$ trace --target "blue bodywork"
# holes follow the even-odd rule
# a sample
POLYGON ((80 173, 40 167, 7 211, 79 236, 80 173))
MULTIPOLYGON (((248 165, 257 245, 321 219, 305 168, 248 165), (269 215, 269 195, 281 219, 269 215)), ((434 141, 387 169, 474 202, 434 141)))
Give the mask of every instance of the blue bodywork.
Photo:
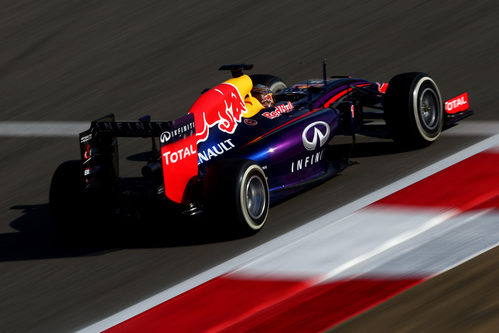
MULTIPOLYGON (((232 135, 218 130, 214 127, 208 139, 198 145, 198 163, 200 176, 204 175, 209 165, 218 159, 243 158, 255 161, 262 167, 266 174, 270 192, 271 202, 275 203, 305 189, 338 173, 343 168, 325 158, 325 150, 329 142, 339 131, 342 120, 342 116, 339 110, 332 103, 330 107, 323 107, 331 98, 348 90, 352 86, 363 84, 373 88, 377 84, 355 79, 343 79, 339 80, 328 80, 325 85, 323 80, 314 80, 297 84, 277 94, 276 99, 281 101, 275 105, 287 105, 290 101, 293 106, 293 110, 283 113, 271 119, 263 115, 276 108, 264 109, 254 116, 243 120, 232 135)), ((346 92, 342 97, 348 97, 346 92)))
MULTIPOLYGON (((346 156, 330 149, 329 143, 336 135, 350 135, 354 145, 356 133, 374 137, 392 139, 395 126, 414 131, 418 129, 403 117, 402 122, 394 118, 394 108, 388 107, 390 101, 394 102, 394 85, 347 77, 303 81, 275 93, 275 107, 263 109, 261 105, 251 110, 251 88, 255 83, 252 78, 239 72, 246 65, 231 65, 226 68, 233 71, 233 81, 229 80, 206 91, 198 98, 188 114, 172 121, 150 121, 150 117, 144 117, 134 122, 115 121, 113 113, 92 121, 90 129, 80 134, 81 170, 85 193, 104 192, 112 196, 122 215, 132 214, 136 210, 146 215, 156 203, 160 208, 166 204, 182 214, 193 215, 203 211, 209 193, 204 189, 216 187, 218 180, 233 180, 234 173, 225 178, 216 172, 225 172, 227 163, 247 163, 241 159, 254 161, 260 166, 267 181, 271 203, 279 202, 330 178, 350 164, 346 156), (118 148, 116 137, 135 137, 152 138, 152 149, 146 164, 142 169, 142 177, 119 177, 118 148), (238 79, 245 81, 245 85, 235 86, 238 79), (385 102, 392 115, 385 113, 385 102)), ((472 114, 471 109, 454 113, 444 113, 443 129, 453 126, 456 122, 472 114)), ((413 117, 415 112, 401 105, 403 114, 413 117)), ((394 78, 403 78, 417 73, 404 73, 394 78)), ((253 77, 277 78, 270 75, 257 74, 253 77)), ((406 91, 396 94, 407 95, 406 91)))

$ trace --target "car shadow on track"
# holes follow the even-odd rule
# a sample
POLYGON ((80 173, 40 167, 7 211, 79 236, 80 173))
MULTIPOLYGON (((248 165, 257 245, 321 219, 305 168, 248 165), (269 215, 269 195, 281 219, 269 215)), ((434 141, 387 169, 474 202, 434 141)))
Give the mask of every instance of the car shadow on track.
POLYGON ((57 234, 52 225, 49 210, 49 204, 41 204, 39 205, 19 205, 9 208, 15 210, 21 210, 23 215, 10 223, 10 226, 19 231, 0 234, 0 262, 7 261, 14 261, 101 255, 113 251, 130 248, 176 247, 221 242, 237 239, 239 236, 213 229, 212 222, 202 218, 191 218, 170 222, 168 226, 162 226, 152 223, 123 225, 119 227, 115 227, 104 235, 103 230, 97 229, 91 231, 91 235, 76 239, 68 239, 57 234))
POLYGON ((10 207, 11 209, 18 210, 22 210, 24 214, 9 224, 19 232, 6 233, 0 234, 0 261, 14 261, 53 258, 59 258, 81 256, 92 254, 96 254, 103 251, 95 248, 78 247, 68 248, 61 246, 58 241, 50 222, 48 204, 43 204, 39 205, 22 205, 10 207))

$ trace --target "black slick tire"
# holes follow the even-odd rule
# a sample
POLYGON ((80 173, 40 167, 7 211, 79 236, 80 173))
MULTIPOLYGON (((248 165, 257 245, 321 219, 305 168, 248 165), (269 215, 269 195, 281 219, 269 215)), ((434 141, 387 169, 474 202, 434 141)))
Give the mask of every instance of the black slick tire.
POLYGON ((81 234, 83 230, 83 215, 80 213, 83 200, 82 190, 83 186, 81 167, 81 162, 76 160, 63 162, 56 170, 52 178, 49 196, 49 205, 52 221, 58 235, 62 238, 73 238, 81 234))
POLYGON ((243 236, 251 235, 262 229, 266 221, 269 209, 269 190, 265 174, 261 167, 252 161, 243 159, 227 159, 213 163, 208 169, 204 180, 203 189, 203 195, 205 199, 205 207, 210 219, 220 221, 223 226, 236 233, 243 236))
POLYGON ((113 226, 110 205, 112 196, 109 192, 99 191, 88 193, 84 190, 83 170, 79 160, 65 161, 56 169, 52 178, 49 195, 49 208, 53 225, 59 239, 63 244, 71 246, 96 245, 107 238, 113 226))
POLYGON ((250 76, 253 82, 253 86, 260 84, 264 85, 270 88, 270 89, 274 94, 282 90, 287 88, 287 86, 284 82, 283 80, 278 77, 272 75, 264 74, 255 74, 250 76))
POLYGON ((384 103, 385 119, 389 130, 395 142, 405 148, 417 148, 424 147, 432 143, 438 139, 441 133, 443 124, 443 105, 441 96, 438 88, 434 80, 424 73, 414 72, 398 74, 390 80, 384 99, 384 103))

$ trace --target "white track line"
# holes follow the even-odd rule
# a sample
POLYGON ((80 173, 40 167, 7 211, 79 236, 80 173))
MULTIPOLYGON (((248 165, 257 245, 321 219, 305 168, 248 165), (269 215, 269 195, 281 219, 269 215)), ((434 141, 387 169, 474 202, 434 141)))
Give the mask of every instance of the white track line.
POLYGON ((393 238, 389 239, 379 246, 370 251, 355 258, 333 269, 323 276, 321 280, 327 280, 344 272, 382 253, 410 240, 426 231, 427 231, 447 221, 451 218, 459 214, 460 210, 451 210, 429 220, 425 223, 417 228, 400 234, 393 238))
POLYGON ((77 122, 61 121, 45 122, 43 121, 4 121, 0 123, 0 137, 77 137, 78 134, 86 130, 90 127, 90 121, 84 121, 77 122))
MULTIPOLYGON (((90 121, 0 121, 0 137, 77 137, 79 133, 87 130, 90 126, 90 121)), ((444 132, 443 135, 470 135, 487 136, 494 135, 499 132, 499 121, 473 121, 467 120, 444 132)))
POLYGON ((106 318, 87 327, 83 328, 80 332, 92 332, 105 330, 139 314, 214 278, 236 270, 275 251, 300 241, 304 237, 322 228, 335 223, 360 209, 393 193, 444 169, 467 158, 492 147, 499 145, 499 134, 495 135, 450 156, 423 169, 346 205, 335 210, 302 226, 257 247, 169 288, 157 294, 106 318))
POLYGON ((499 121, 476 121, 466 120, 461 122, 454 127, 448 130, 443 132, 443 135, 486 135, 484 136, 493 135, 499 133, 499 121))

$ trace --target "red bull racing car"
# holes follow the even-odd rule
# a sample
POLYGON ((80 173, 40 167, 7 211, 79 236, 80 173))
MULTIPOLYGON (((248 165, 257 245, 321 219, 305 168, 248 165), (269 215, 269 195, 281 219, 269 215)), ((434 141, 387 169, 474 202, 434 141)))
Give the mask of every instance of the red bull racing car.
POLYGON ((443 130, 471 114, 466 93, 444 102, 435 81, 424 73, 413 72, 396 75, 387 83, 349 77, 327 77, 324 65, 322 78, 304 81, 288 86, 280 78, 270 75, 245 75, 242 70, 252 69, 252 65, 222 65, 221 70, 231 70, 232 78, 204 92, 193 104, 188 114, 171 121, 152 122, 147 115, 138 121, 116 122, 112 114, 91 122, 90 129, 80 134, 81 160, 62 163, 54 173, 50 191, 50 207, 54 224, 63 232, 74 231, 92 221, 119 221, 125 217, 133 216, 139 219, 152 219, 158 209, 181 215, 209 214, 230 228, 244 234, 253 234, 264 226, 270 205, 290 197, 333 176, 349 164, 343 157, 328 154, 329 142, 337 135, 352 136, 354 144, 357 133, 393 139, 397 145, 408 148, 424 147, 437 140, 443 130), (149 159, 142 169, 142 177, 128 178, 119 176, 117 137, 152 137, 152 147, 149 159), (272 95, 259 99, 255 87, 268 89, 272 95))

